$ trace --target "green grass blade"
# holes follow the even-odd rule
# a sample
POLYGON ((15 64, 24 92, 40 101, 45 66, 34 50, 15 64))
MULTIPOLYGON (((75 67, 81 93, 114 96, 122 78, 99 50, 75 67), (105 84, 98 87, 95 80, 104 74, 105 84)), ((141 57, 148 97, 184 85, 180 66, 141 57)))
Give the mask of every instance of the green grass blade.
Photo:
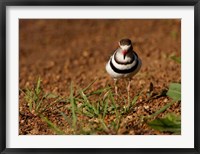
POLYGON ((100 114, 100 102, 98 100, 97 105, 97 113, 100 114))
POLYGON ((59 97, 61 98, 58 98, 50 104, 45 107, 44 109, 39 112, 39 114, 41 114, 47 110, 47 109, 51 107, 55 104, 62 100, 63 98, 64 97, 59 97))
POLYGON ((38 97, 41 91, 41 86, 40 88, 41 84, 41 81, 40 76, 37 81, 37 86, 36 84, 35 93, 38 100, 38 97))
MULTIPOLYGON (((43 95, 42 99, 39 99, 41 100, 37 102, 36 107, 36 111, 38 114, 39 109, 40 110, 43 99, 47 96, 45 95, 43 95)), ((46 108, 46 107, 45 106, 45 108, 46 108)))
MULTIPOLYGON (((95 82, 97 79, 96 79, 92 82, 82 90, 84 92, 90 88, 95 82)), ((78 94, 73 97, 76 98, 81 94, 79 92, 78 94)))
POLYGON ((116 112, 116 121, 117 121, 115 129, 117 133, 118 129, 119 131, 121 119, 121 114, 118 112, 116 112))
POLYGON ((170 58, 180 64, 181 62, 181 57, 172 56, 171 58, 170 56, 170 58))
POLYGON ((81 89, 80 92, 79 92, 84 101, 83 103, 84 103, 87 108, 90 112, 91 113, 92 113, 98 116, 98 112, 95 107, 91 104, 87 97, 81 89))
POLYGON ((92 108, 92 106, 89 102, 88 98, 87 97, 84 93, 83 90, 80 90, 79 92, 84 101, 88 106, 92 108))
POLYGON ((139 97, 139 95, 136 95, 132 101, 131 104, 131 106, 134 106, 136 103, 139 97))
POLYGON ((42 102, 43 99, 42 99, 39 101, 38 102, 36 105, 36 114, 38 112, 41 106, 42 102))
POLYGON ((70 90, 70 100, 72 115, 72 126, 74 130, 76 130, 76 126, 77 118, 75 110, 76 109, 74 96, 73 95, 74 92, 73 87, 73 83, 71 83, 70 90))
POLYGON ((109 130, 105 123, 102 119, 99 119, 101 124, 102 124, 104 131, 109 132, 109 130))
POLYGON ((127 106, 124 106, 123 114, 124 113, 128 113, 130 110, 135 104, 139 96, 139 94, 135 96, 131 103, 130 102, 130 96, 128 96, 129 98, 128 97, 128 102, 127 106))
POLYGON ((65 116, 67 115, 62 112, 60 110, 59 112, 63 117, 68 124, 71 125, 72 125, 72 123, 69 117, 65 116))
POLYGON ((174 101, 170 103, 169 103, 163 107, 159 110, 154 113, 147 118, 151 118, 154 117, 163 112, 167 109, 173 104, 176 102, 174 101))
POLYGON ((181 132, 181 120, 180 116, 178 116, 173 113, 171 113, 167 114, 164 118, 158 118, 149 122, 148 123, 149 126, 156 130, 163 131, 167 131, 172 132, 178 134, 182 133, 181 132))
POLYGON ((115 100, 112 92, 110 91, 108 95, 109 99, 110 101, 111 99, 111 103, 116 106, 115 100))
POLYGON ((60 97, 57 95, 52 93, 48 93, 44 95, 44 98, 50 99, 54 98, 53 99, 60 97))
POLYGON ((95 79, 95 80, 88 85, 88 86, 83 89, 83 93, 84 92, 88 89, 95 83, 97 79, 95 79))
POLYGON ((103 113, 103 120, 105 117, 107 112, 108 106, 108 102, 106 98, 105 103, 103 113))
POLYGON ((88 96, 86 97, 97 94, 101 94, 105 91, 110 89, 110 87, 104 87, 106 88, 102 88, 92 92, 86 95, 88 96))
POLYGON ((27 87, 25 94, 25 101, 27 102, 29 107, 29 111, 32 112, 34 105, 35 101, 34 103, 33 95, 32 91, 30 91, 27 87))
POLYGON ((95 115, 87 111, 83 111, 83 114, 88 117, 93 118, 94 116, 95 115))
POLYGON ((42 115, 40 115, 41 119, 47 123, 50 127, 51 128, 55 131, 55 133, 59 135, 63 135, 65 133, 61 130, 54 124, 46 117, 45 117, 42 115))

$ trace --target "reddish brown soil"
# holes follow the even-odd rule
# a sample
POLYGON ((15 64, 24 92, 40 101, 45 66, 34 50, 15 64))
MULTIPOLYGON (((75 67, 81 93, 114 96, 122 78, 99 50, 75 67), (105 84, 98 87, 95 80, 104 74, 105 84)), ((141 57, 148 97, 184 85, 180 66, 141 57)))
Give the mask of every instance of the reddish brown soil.
MULTIPOLYGON (((21 19, 19 23, 20 45, 20 81, 19 79, 20 89, 31 88, 36 82, 39 76, 42 80, 42 87, 45 92, 55 93, 60 96, 69 96, 69 88, 72 80, 76 88, 83 88, 96 79, 98 79, 91 88, 96 89, 111 85, 113 88, 113 80, 105 70, 105 65, 108 60, 117 46, 120 39, 125 38, 129 38, 133 41, 134 49, 138 54, 142 60, 143 64, 139 73, 133 77, 131 88, 131 98, 142 90, 147 93, 150 83, 153 83, 155 93, 160 93, 163 89, 167 89, 171 82, 181 82, 181 66, 170 58, 173 55, 180 56, 181 44, 181 34, 180 32, 181 20, 91 20, 29 20, 21 19)), ((168 97, 162 97, 147 102, 141 97, 137 103, 134 111, 124 116, 118 134, 170 134, 166 132, 159 132, 152 129, 145 124, 136 125, 139 115, 150 115, 163 106, 171 101, 168 97)), ((20 100, 19 109, 19 134, 55 134, 40 117, 31 114, 28 108, 27 103, 24 99, 24 93, 20 93, 19 100, 20 100)), ((163 116, 168 112, 174 112, 180 115, 181 111, 180 103, 176 103, 159 116, 163 116)), ((49 119, 54 119, 58 125, 66 126, 62 117, 49 111, 49 119)), ((126 96, 126 89, 124 81, 120 81, 119 86, 121 94, 126 96)), ((108 121, 113 119, 108 117, 108 121)))

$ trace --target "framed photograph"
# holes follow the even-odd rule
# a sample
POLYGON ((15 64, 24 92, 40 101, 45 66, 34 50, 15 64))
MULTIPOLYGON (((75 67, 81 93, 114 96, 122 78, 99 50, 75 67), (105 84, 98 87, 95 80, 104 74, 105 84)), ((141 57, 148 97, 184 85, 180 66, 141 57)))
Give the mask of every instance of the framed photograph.
POLYGON ((14 0, 1 0, 0 5, 1 16, 0 25, 1 80, 0 85, 1 102, 0 135, 0 150, 2 154, 17 153, 133 153, 200 153, 199 98, 198 92, 200 86, 198 82, 199 74, 199 49, 200 4, 199 0, 151 1, 130 0, 120 1, 116 0, 110 1, 71 1, 67 0, 61 1, 46 0, 36 1, 14 0))

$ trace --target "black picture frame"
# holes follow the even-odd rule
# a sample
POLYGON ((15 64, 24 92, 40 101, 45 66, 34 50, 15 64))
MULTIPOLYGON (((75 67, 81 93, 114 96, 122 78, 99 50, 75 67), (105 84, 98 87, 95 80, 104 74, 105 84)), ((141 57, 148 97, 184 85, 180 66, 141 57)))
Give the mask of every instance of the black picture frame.
POLYGON ((98 153, 96 154, 105 153, 128 153, 126 154, 135 153, 142 154, 147 153, 151 154, 160 153, 164 154, 171 153, 176 154, 180 153, 189 154, 195 154, 200 153, 200 107, 199 103, 200 97, 199 93, 200 87, 200 83, 198 79, 200 78, 200 61, 199 63, 200 57, 200 21, 200 0, 109 0, 105 1, 97 0, 0 0, 0 75, 1 73, 0 80, 0 150, 2 154, 35 153, 41 154, 62 153, 68 153, 72 154, 79 153, 98 153), (166 149, 162 148, 143 149, 139 148, 129 149, 113 149, 109 148, 105 149, 98 149, 94 148, 88 149, 52 149, 43 148, 43 149, 7 148, 6 145, 6 83, 6 7, 9 6, 130 6, 135 6, 194 6, 194 17, 195 43, 195 62, 194 60, 195 68, 195 77, 194 79, 195 83, 194 96, 195 100, 194 117, 195 122, 194 129, 195 127, 194 144, 194 148, 170 148, 166 149))

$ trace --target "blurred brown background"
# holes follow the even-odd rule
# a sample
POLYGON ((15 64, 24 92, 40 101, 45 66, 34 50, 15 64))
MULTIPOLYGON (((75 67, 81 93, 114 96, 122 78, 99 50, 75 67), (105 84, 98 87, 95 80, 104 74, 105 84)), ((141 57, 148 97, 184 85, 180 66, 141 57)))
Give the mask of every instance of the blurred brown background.
POLYGON ((152 78, 159 84, 165 84, 172 80, 180 80, 180 67, 175 66, 172 61, 168 61, 167 57, 171 55, 180 55, 180 20, 100 20, 24 20, 20 19, 20 27, 20 88, 31 85, 40 75, 45 85, 45 87, 51 91, 59 92, 63 93, 65 88, 70 82, 72 80, 81 86, 90 82, 96 77, 101 78, 106 77, 105 83, 111 80, 105 71, 105 65, 111 55, 116 48, 120 39, 125 38, 130 38, 135 46, 134 48, 141 58, 143 62, 141 73, 149 74, 148 78, 141 78, 146 81, 152 78))

